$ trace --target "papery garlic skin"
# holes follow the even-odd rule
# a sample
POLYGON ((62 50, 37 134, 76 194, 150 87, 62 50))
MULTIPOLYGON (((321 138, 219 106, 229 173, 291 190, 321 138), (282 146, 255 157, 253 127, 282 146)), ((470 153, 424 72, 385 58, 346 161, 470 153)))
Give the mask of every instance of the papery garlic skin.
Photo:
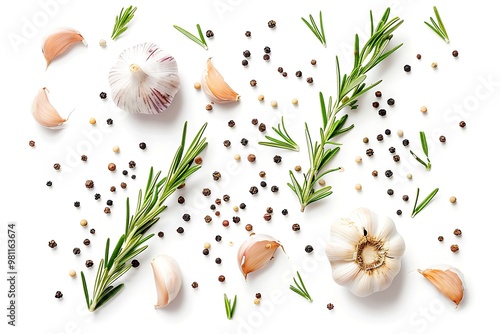
POLYGON ((252 234, 246 241, 242 243, 238 251, 237 258, 240 269, 246 279, 248 274, 257 270, 263 267, 272 260, 277 249, 280 247, 284 250, 280 242, 276 239, 268 235, 262 234, 252 234))
POLYGON ((117 106, 126 111, 131 113, 154 114, 159 114, 166 110, 171 104, 180 86, 177 63, 173 56, 170 55, 153 43, 147 42, 134 46, 123 51, 120 55, 116 63, 111 69, 108 77, 112 93, 112 97, 117 106))
POLYGON ((182 278, 180 268, 176 260, 170 256, 166 255, 158 255, 151 261, 157 292, 157 302, 154 308, 161 308, 166 306, 174 300, 180 291, 182 284, 182 278))
POLYGON ((387 289, 391 284, 395 276, 399 273, 401 266, 401 258, 405 251, 405 243, 391 218, 379 216, 371 210, 364 208, 358 208, 351 213, 349 217, 335 220, 331 225, 330 236, 325 249, 332 268, 332 277, 336 283, 346 287, 356 296, 365 297, 379 291, 387 289))
POLYGON ((464 298, 465 282, 463 273, 458 269, 448 265, 441 264, 439 265, 435 265, 430 268, 423 270, 418 269, 418 272, 424 276, 428 280, 444 295, 456 304, 457 308, 464 298))
POLYGON ((57 111, 49 101, 47 94, 47 87, 43 87, 37 94, 34 99, 32 106, 32 114, 36 121, 43 126, 48 128, 55 129, 61 128, 62 126, 67 120, 61 117, 57 111))
POLYGON ((52 33, 46 37, 43 43, 42 50, 46 61, 47 68, 53 60, 61 55, 71 46, 76 43, 81 42, 86 46, 87 44, 85 41, 83 36, 77 31, 73 29, 65 29, 52 33))
POLYGON ((212 64, 211 58, 209 58, 206 65, 207 65, 206 69, 203 74, 201 79, 201 83, 203 90, 212 102, 217 103, 228 103, 235 102, 240 100, 240 95, 237 93, 227 84, 222 76, 212 64))

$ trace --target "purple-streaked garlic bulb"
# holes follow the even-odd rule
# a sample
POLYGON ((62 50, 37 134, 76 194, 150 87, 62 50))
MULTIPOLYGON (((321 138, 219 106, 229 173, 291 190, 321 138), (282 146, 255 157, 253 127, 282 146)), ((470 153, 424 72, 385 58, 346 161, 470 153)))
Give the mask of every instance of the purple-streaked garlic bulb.
POLYGON ((154 43, 147 42, 136 45, 123 51, 120 55, 116 63, 111 69, 109 73, 109 81, 112 93, 113 100, 119 108, 131 113, 154 114, 159 114, 166 110, 172 102, 175 95, 179 91, 180 82, 176 60, 170 55, 154 43))

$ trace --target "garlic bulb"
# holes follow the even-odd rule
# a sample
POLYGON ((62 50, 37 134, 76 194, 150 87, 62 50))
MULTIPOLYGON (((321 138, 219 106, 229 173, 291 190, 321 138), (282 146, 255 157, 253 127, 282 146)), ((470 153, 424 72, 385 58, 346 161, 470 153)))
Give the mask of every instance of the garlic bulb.
POLYGON ((52 60, 56 58, 62 54, 73 44, 78 42, 82 42, 86 47, 87 45, 82 35, 78 31, 71 29, 65 29, 51 34, 46 37, 43 43, 42 51, 46 60, 47 68, 52 61, 52 60))
POLYGON ((278 247, 280 247, 284 250, 280 242, 274 238, 270 236, 262 234, 252 234, 240 247, 237 254, 239 267, 246 280, 247 275, 265 266, 268 262, 272 260, 278 247))
POLYGON ((436 265, 424 270, 418 270, 419 274, 420 273, 428 280, 443 294, 456 304, 456 308, 463 299, 464 295, 464 289, 465 287, 463 275, 458 269, 448 265, 436 265))
POLYGON ((170 256, 166 255, 159 255, 152 260, 151 263, 153 270, 158 299, 155 308, 165 307, 174 300, 181 288, 182 282, 180 268, 176 260, 170 256))
POLYGON ((325 250, 332 267, 332 275, 335 282, 346 287, 356 296, 364 297, 376 292, 387 289, 391 284, 395 276, 400 272, 401 258, 405 250, 405 244, 403 238, 398 234, 394 222, 388 217, 377 216, 374 212, 364 208, 358 208, 351 213, 349 217, 335 220, 331 225, 330 236, 325 250))
POLYGON ((68 120, 61 117, 57 111, 48 100, 47 91, 48 91, 46 87, 42 87, 37 94, 34 99, 32 106, 32 114, 36 121, 45 127, 53 129, 59 128, 68 120))
POLYGON ((227 84, 222 76, 212 64, 211 57, 207 61, 207 66, 202 76, 201 82, 203 90, 213 103, 227 103, 239 101, 240 95, 238 94, 227 84))
POLYGON ((126 111, 131 113, 158 114, 166 110, 172 102, 175 95, 179 89, 180 82, 176 60, 153 43, 147 43, 140 44, 125 50, 121 53, 116 64, 111 69, 108 76, 110 85, 112 92, 112 97, 117 106, 126 111))

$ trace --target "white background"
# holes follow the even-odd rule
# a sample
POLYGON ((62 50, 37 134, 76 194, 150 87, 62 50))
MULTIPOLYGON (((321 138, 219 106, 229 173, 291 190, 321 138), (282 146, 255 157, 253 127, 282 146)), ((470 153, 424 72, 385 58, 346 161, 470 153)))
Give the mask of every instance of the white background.
POLYGON ((17 327, 6 326, 7 284, 1 279, 2 332, 65 333, 93 333, 141 331, 227 333, 269 333, 273 331, 376 333, 465 333, 480 325, 495 326, 497 290, 495 286, 497 236, 496 155, 500 75, 498 68, 497 18, 491 2, 397 1, 255 1, 233 0, 141 2, 129 30, 116 41, 109 40, 115 16, 121 7, 133 4, 125 1, 36 1, 10 2, 8 10, 1 11, 3 99, 2 162, 0 166, 3 191, 1 249, 6 255, 6 224, 16 222, 18 237, 17 327), (333 187, 333 195, 301 213, 293 193, 287 188, 288 170, 297 165, 308 168, 303 131, 306 120, 315 139, 321 122, 318 93, 335 94, 334 56, 338 54, 342 72, 348 72, 352 63, 352 43, 355 32, 365 42, 371 8, 376 21, 387 6, 406 22, 395 32, 392 44, 405 43, 399 51, 371 72, 367 81, 385 80, 376 88, 382 91, 381 105, 391 96, 397 102, 383 119, 372 106, 374 89, 359 100, 359 110, 349 112, 349 120, 356 128, 337 140, 344 144, 330 167, 343 166, 346 172, 329 174, 325 181, 333 187), (179 142, 182 125, 188 119, 190 139, 204 121, 209 123, 206 134, 209 145, 203 155, 203 168, 187 181, 187 186, 167 200, 168 208, 152 232, 164 231, 166 237, 150 239, 150 248, 138 257, 142 265, 124 276, 125 289, 97 313, 86 312, 80 279, 68 277, 69 269, 84 270, 92 286, 95 269, 84 269, 85 259, 100 260, 107 236, 116 241, 123 228, 126 196, 130 196, 133 208, 139 188, 144 187, 149 167, 165 171, 179 142), (331 280, 330 266, 323 252, 331 221, 363 206, 392 217, 408 245, 400 273, 388 290, 360 299, 331 280), (172 106, 162 116, 130 115, 117 109, 110 98, 103 102, 99 97, 101 90, 110 93, 106 75, 122 50, 143 41, 154 41, 177 59, 182 84, 172 106), (270 266, 243 279, 236 262, 237 248, 248 235, 243 226, 253 223, 255 232, 269 234, 282 241, 287 254, 279 251, 270 266), (168 254, 176 258, 182 269, 184 286, 176 300, 165 309, 155 310, 156 292, 149 262, 157 254, 168 254), (194 89, 208 57, 242 98, 240 102, 206 111, 207 97, 194 89), (416 271, 441 262, 458 267, 466 276, 465 298, 458 309, 416 271), (77 45, 47 69, 40 48, 44 36, 60 26, 79 29, 89 46, 77 45), (32 99, 43 85, 50 89, 49 98, 64 117, 74 109, 65 129, 53 132, 38 125, 30 115, 32 99), (271 129, 283 114, 289 131, 302 148, 300 153, 285 152, 256 145, 264 136, 249 122, 256 117, 271 129), (172 28, 174 23, 194 32, 196 23, 215 32, 207 52, 172 28), (316 17, 323 10, 328 47, 324 49, 299 18, 310 13, 316 17), (432 14, 433 4, 439 8, 452 42, 447 45, 422 23, 432 14), (409 155, 409 148, 420 152, 418 131, 426 131, 433 168, 428 172, 409 155), (412 220, 410 215, 417 186, 423 197, 438 186, 441 190, 428 207, 412 220), (314 300, 311 304, 287 289, 295 271, 299 269, 314 300), (215 198, 229 193, 231 201, 220 206, 221 215, 208 225, 203 220, 215 198), (222 294, 239 295, 234 320, 226 320, 222 294), (258 171, 266 170, 268 187, 252 198, 247 189, 260 183, 258 171), (120 175, 130 159, 137 161, 136 180, 120 175), (239 214, 242 223, 223 229, 221 221, 239 214), (395 165, 387 149, 394 145, 403 160, 395 165), (241 66, 242 52, 247 49, 252 52, 248 67, 241 66), (261 218, 269 205, 276 210, 270 223, 261 218), (406 149, 395 133, 400 128, 411 143, 406 149), (394 133, 379 144, 374 138, 388 128, 394 133), (107 199, 115 201, 110 216, 102 213, 107 199), (272 48, 271 61, 262 60, 264 45, 272 48), (234 214, 232 206, 247 202, 248 209, 234 214), (212 243, 210 256, 202 256, 203 243, 212 243), (87 178, 96 181, 94 192, 84 188, 87 178), (106 168, 109 161, 118 164, 118 172, 110 173, 106 168), (263 294, 261 306, 252 304, 256 292, 263 294), (210 176, 215 169, 223 174, 218 184, 210 176), (285 79, 275 71, 280 65, 290 74, 285 79), (245 160, 249 152, 258 156, 255 165, 245 160), (204 186, 213 189, 210 199, 201 195, 204 186), (386 168, 395 171, 392 180, 382 176, 386 168), (187 198, 184 206, 177 205, 176 198, 181 194, 187 198), (273 163, 275 153, 284 157, 280 166, 273 163), (458 243, 461 251, 452 254, 448 246, 458 243), (376 153, 370 160, 363 152, 372 147, 376 153), (455 227, 464 231, 461 239, 452 235, 455 227), (106 49, 97 45, 101 37, 109 41, 106 49), (55 250, 46 246, 51 238, 59 244, 55 250), (83 217, 90 222, 86 230, 78 224, 83 217), (299 234, 291 230, 293 222, 302 225, 299 234), (73 246, 83 249, 79 258, 72 254, 73 246), (316 249, 310 255, 303 251, 308 243, 316 249), (238 143, 243 136, 251 142, 245 148, 238 143), (221 143, 227 138, 234 144, 227 150, 221 143), (278 194, 270 193, 271 184, 281 187, 278 194), (277 21, 276 29, 266 27, 271 18, 277 21), (180 219, 184 213, 192 214, 190 223, 180 219), (405 64, 413 65, 411 74, 402 71, 405 64), (142 140, 149 146, 144 152, 137 147, 142 140), (89 155, 86 164, 78 160, 81 153, 89 155), (51 167, 56 161, 63 166, 58 173, 51 167), (179 225, 186 229, 182 236, 174 232, 179 225), (227 282, 220 284, 216 277, 224 273, 227 282), (64 292, 61 301, 53 297, 57 290, 64 292), (241 154, 242 162, 234 163, 233 154, 241 154), (459 198, 454 206, 448 202, 450 195, 459 198), (90 237, 91 247, 83 246, 82 239, 90 237), (226 125, 231 118, 237 123, 233 130, 226 125), (294 77, 296 69, 305 73, 302 79, 294 77), (450 54, 455 48, 461 53, 455 60, 450 54), (92 116, 99 122, 94 127, 87 122, 92 116), (113 195, 107 190, 113 184, 119 189, 113 195), (102 194, 101 201, 93 201, 95 191, 102 194), (374 168, 382 175, 375 179, 370 174, 374 168), (271 99, 279 102, 277 110, 270 107, 271 99), (223 235, 222 243, 215 243, 215 234, 223 235), (411 197, 407 204, 400 199, 404 193, 411 197), (353 158, 363 156, 363 164, 357 165, 353 158), (311 86, 304 81, 309 75, 315 79, 311 86), (122 149, 118 155, 111 151, 116 144, 122 149), (189 286, 194 280, 200 284, 196 291, 189 286), (355 183, 364 185, 361 193, 354 189, 355 183), (254 89, 248 84, 252 78, 259 83, 254 89), (78 210, 72 206, 77 199, 83 204, 78 210), (457 125, 463 119, 468 124, 464 130, 457 125), (125 191, 118 187, 122 181, 129 183, 125 191), (279 213, 285 207, 290 212, 286 218, 279 213), (312 58, 318 59, 316 68, 308 64, 312 58), (430 110, 424 115, 418 110, 424 105, 430 110), (446 144, 439 143, 438 136, 446 135, 446 144), (36 148, 28 147, 28 140, 36 140, 36 148), (105 124, 108 117, 115 121, 111 128, 105 124), (392 198, 385 193, 388 188, 395 189, 392 198), (252 38, 244 37, 245 30, 252 30, 252 38), (222 257, 222 265, 214 264, 215 257, 222 257), (290 104, 293 97, 299 100, 298 107, 290 104), (330 301, 336 308, 330 311, 325 307, 330 301), (265 102, 256 101, 259 94, 265 95, 265 102), (406 180, 407 172, 413 173, 413 181, 406 180), (361 141, 366 136, 370 138, 368 146, 361 141))

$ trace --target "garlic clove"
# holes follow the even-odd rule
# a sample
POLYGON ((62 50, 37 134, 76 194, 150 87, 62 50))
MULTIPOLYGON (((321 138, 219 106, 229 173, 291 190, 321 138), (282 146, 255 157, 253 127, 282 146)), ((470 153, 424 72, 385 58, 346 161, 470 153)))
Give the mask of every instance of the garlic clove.
POLYGON ((273 259, 275 251, 280 247, 284 250, 284 249, 280 242, 274 238, 270 236, 262 234, 253 234, 241 245, 238 251, 238 263, 241 271, 246 279, 248 274, 257 270, 265 266, 269 261, 273 259))
POLYGON ((78 42, 82 42, 85 46, 87 45, 82 35, 78 31, 71 29, 65 29, 60 31, 55 32, 47 36, 43 42, 42 51, 46 60, 47 66, 56 58, 63 54, 69 47, 78 42))
POLYGON ((179 265, 175 259, 167 255, 158 255, 151 262, 157 293, 157 302, 154 308, 161 308, 166 306, 174 300, 180 291, 182 284, 182 279, 179 265))
POLYGON ((32 114, 36 121, 43 126, 49 128, 54 129, 59 128, 68 120, 61 117, 57 111, 48 100, 47 91, 48 91, 46 87, 43 87, 38 93, 35 97, 32 106, 32 114))
POLYGON ((116 63, 111 69, 108 76, 109 82, 111 88, 113 100, 118 107, 130 113, 153 114, 159 114, 166 110, 171 104, 180 86, 180 81, 176 59, 154 43, 147 42, 139 44, 123 51, 120 55, 116 63))
POLYGON ((456 304, 457 308, 463 299, 465 286, 464 281, 464 277, 460 270, 454 267, 446 265, 436 265, 431 268, 423 270, 418 269, 418 272, 424 276, 428 280, 443 294, 456 304))
POLYGON ((238 94, 227 84, 222 76, 212 64, 211 57, 207 61, 207 66, 202 76, 201 82, 203 90, 213 103, 226 103, 235 102, 240 100, 240 95, 238 94))

